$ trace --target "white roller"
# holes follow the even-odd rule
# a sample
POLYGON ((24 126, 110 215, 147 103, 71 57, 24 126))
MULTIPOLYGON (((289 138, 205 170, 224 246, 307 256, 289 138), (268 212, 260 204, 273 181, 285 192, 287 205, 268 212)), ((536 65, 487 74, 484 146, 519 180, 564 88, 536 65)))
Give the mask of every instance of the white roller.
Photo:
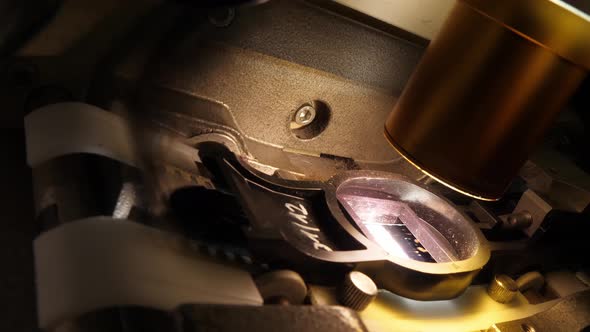
POLYGON ((111 158, 132 166, 136 166, 136 157, 132 138, 128 124, 124 119, 117 115, 94 106, 87 104, 75 102, 66 102, 44 106, 25 116, 25 126, 28 164, 33 167, 53 158, 74 153, 87 153, 100 155, 111 158))
POLYGON ((46 328, 53 326, 63 320, 101 308, 132 305, 144 306, 164 310, 171 310, 183 303, 203 303, 253 305, 261 305, 263 301, 249 273, 238 268, 214 262, 198 253, 190 242, 178 236, 138 224, 104 217, 94 217, 62 225, 39 236, 34 242, 39 327, 46 328))

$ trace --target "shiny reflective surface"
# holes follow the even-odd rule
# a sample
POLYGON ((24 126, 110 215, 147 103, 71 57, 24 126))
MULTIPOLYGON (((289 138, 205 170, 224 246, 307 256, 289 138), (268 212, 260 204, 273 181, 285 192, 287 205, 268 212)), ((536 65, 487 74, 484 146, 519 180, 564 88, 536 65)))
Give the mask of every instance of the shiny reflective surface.
MULTIPOLYGON (((575 64, 590 69, 590 15, 560 0, 497 0, 493 1, 485 0, 461 0, 474 10, 536 44, 549 50, 563 58, 575 64)), ((583 1, 572 1, 572 3, 578 2, 582 3, 583 1)))
POLYGON ((338 187, 336 191, 337 200, 347 213, 350 219, 366 237, 378 245, 390 255, 397 258, 405 260, 432 263, 444 263, 453 262, 468 258, 477 249, 472 247, 477 241, 476 236, 468 231, 469 221, 465 218, 452 206, 427 190, 406 181, 380 178, 357 178, 345 182, 338 187))
POLYGON ((353 271, 349 273, 348 277, 357 289, 368 295, 376 295, 378 290, 374 283, 369 277, 362 273, 357 271, 353 271))
POLYGON ((401 175, 388 172, 368 171, 346 171, 329 180, 325 194, 329 209, 336 218, 339 225, 368 250, 340 252, 347 256, 361 254, 363 262, 358 264, 355 269, 368 275, 380 289, 385 289, 407 298, 425 301, 437 301, 457 297, 469 286, 477 273, 488 261, 490 257, 489 245, 478 227, 454 205, 443 197, 423 186, 401 175), (418 246, 423 247, 417 251, 423 255, 425 251, 432 256, 432 260, 426 261, 418 256, 412 256, 418 246), (395 225, 402 224, 412 236, 400 237, 395 225), (374 254, 376 259, 369 260, 368 254, 374 254), (367 226, 375 227, 370 234, 367 226))
POLYGON ((366 236, 378 244, 390 254, 402 258, 428 262, 446 262, 458 260, 457 254, 450 244, 439 232, 418 216, 407 204, 389 199, 382 199, 367 196, 375 193, 368 191, 356 190, 355 193, 339 193, 338 199, 366 236))
POLYGON ((552 9, 555 4, 549 0, 529 1, 506 1, 490 2, 470 0, 457 3, 436 39, 432 42, 386 122, 385 129, 386 136, 394 148, 415 166, 453 189, 479 199, 490 200, 499 199, 534 147, 586 74, 587 53, 590 57, 590 21, 562 6, 552 9), (528 8, 535 8, 529 12, 520 12, 528 8))

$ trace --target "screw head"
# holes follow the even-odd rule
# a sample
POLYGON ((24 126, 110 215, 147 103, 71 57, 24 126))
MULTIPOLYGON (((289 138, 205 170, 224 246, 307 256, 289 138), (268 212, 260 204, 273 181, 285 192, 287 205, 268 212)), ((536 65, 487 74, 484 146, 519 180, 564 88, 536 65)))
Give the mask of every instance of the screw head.
POLYGON ((298 109, 295 115, 295 119, 294 119, 297 124, 304 126, 309 124, 312 123, 316 116, 316 111, 313 107, 309 105, 306 105, 298 109))

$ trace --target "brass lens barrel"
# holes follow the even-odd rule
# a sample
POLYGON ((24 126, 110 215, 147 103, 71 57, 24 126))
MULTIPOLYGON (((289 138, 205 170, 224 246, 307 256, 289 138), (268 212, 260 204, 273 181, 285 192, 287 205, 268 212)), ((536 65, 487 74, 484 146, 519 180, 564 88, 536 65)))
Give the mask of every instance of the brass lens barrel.
POLYGON ((384 125, 386 136, 395 149, 414 165, 451 188, 477 198, 487 200, 499 199, 555 117, 584 78, 590 65, 590 17, 557 0, 462 0, 457 2, 439 34, 431 43, 384 125))

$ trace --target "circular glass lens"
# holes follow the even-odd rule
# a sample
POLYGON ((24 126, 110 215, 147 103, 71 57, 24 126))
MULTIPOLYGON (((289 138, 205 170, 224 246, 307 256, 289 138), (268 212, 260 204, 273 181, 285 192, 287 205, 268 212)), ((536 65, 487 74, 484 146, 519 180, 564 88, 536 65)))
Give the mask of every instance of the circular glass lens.
POLYGON ((362 178, 349 180, 340 185, 335 193, 339 202, 350 217, 364 235, 384 249, 387 253, 398 258, 437 263, 457 261, 466 258, 458 252, 459 237, 465 237, 460 226, 460 222, 468 223, 450 204, 424 189, 411 183, 399 180, 362 178))

